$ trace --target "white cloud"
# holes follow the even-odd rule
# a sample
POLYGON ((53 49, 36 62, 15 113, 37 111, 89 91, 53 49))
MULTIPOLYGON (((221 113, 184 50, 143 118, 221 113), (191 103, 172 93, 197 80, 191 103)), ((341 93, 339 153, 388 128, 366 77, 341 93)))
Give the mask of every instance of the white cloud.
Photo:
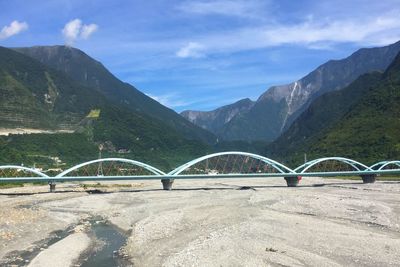
POLYGON ((168 107, 171 108, 175 108, 184 107, 190 105, 194 103, 193 101, 186 101, 182 100, 182 96, 181 98, 177 93, 167 93, 169 94, 158 95, 158 96, 151 94, 145 94, 148 96, 152 98, 163 105, 168 107))
MULTIPOLYGON (((151 94, 145 94, 163 105, 173 109, 178 112, 189 109, 193 105, 201 106, 203 110, 213 110, 217 107, 233 103, 244 98, 249 97, 249 95, 242 96, 236 97, 228 97, 222 98, 218 95, 204 96, 196 96, 194 101, 184 101, 182 100, 184 97, 175 93, 171 93, 167 94, 161 95, 156 96, 151 94)), ((185 99, 193 99, 193 95, 187 95, 185 99)), ((257 95, 253 98, 255 99, 259 96, 257 95)))
POLYGON ((262 31, 261 33, 265 38, 265 43, 271 45, 278 45, 294 43, 307 44, 312 44, 324 42, 333 42, 338 43, 342 42, 363 43, 368 43, 372 41, 381 39, 382 35, 391 34, 395 31, 400 35, 400 17, 396 16, 397 17, 380 17, 368 20, 360 20, 336 21, 324 23, 312 22, 307 21, 307 22, 301 24, 290 26, 282 26, 262 31))
POLYGON ((91 34, 95 32, 96 30, 97 32, 98 27, 99 26, 95 24, 91 24, 89 25, 83 25, 81 35, 82 38, 85 39, 89 38, 91 34))
POLYGON ((205 0, 201 1, 188 1, 184 2, 177 7, 180 10, 186 13, 189 13, 201 15, 222 15, 226 16, 249 17, 259 17, 259 13, 261 9, 268 1, 250 0, 205 0))
POLYGON ((176 52, 176 56, 182 58, 191 58, 189 57, 195 58, 199 58, 204 56, 203 52, 202 52, 205 48, 204 46, 199 43, 195 42, 189 42, 189 43, 181 48, 176 52))
POLYGON ((336 45, 342 43, 352 43, 363 46, 376 45, 386 45, 400 40, 400 18, 394 11, 393 13, 385 14, 380 17, 370 18, 357 18, 349 20, 319 21, 314 21, 312 17, 308 17, 305 21, 295 24, 277 24, 248 28, 244 28, 193 38, 189 44, 181 48, 176 54, 178 57, 195 57, 203 56, 214 53, 232 53, 241 51, 271 47, 285 45, 295 45, 302 46, 312 49, 331 49, 336 45))
POLYGON ((81 23, 83 22, 79 19, 75 19, 70 21, 69 21, 64 27, 62 31, 63 34, 67 45, 71 45, 78 39, 88 39, 92 33, 93 33, 98 29, 98 25, 94 24, 92 24, 86 25, 81 23))
POLYGON ((14 20, 8 26, 4 26, 0 32, 0 40, 2 39, 6 39, 10 37, 28 29, 28 24, 25 22, 20 22, 16 20, 14 20))
POLYGON ((81 20, 77 19, 74 19, 66 24, 63 29, 62 32, 66 41, 67 44, 72 45, 74 41, 78 38, 82 25, 82 24, 81 20))

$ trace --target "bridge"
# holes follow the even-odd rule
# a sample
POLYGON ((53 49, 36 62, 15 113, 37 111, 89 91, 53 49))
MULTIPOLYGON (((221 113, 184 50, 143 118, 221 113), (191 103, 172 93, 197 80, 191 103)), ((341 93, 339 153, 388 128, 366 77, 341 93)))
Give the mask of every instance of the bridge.
POLYGON ((279 162, 260 155, 244 152, 231 151, 211 154, 200 157, 186 163, 167 173, 143 162, 121 158, 108 158, 93 160, 76 165, 54 176, 50 176, 36 169, 14 165, 8 165, 0 166, 0 182, 6 183, 15 182, 47 182, 50 186, 50 191, 55 191, 56 183, 72 181, 102 181, 125 180, 161 180, 164 190, 171 190, 175 180, 182 179, 208 179, 231 178, 256 178, 283 177, 288 187, 296 187, 303 177, 325 177, 358 176, 362 179, 363 183, 374 183, 378 175, 400 175, 400 161, 396 160, 379 162, 369 166, 354 160, 342 157, 325 157, 309 161, 293 169, 279 162))

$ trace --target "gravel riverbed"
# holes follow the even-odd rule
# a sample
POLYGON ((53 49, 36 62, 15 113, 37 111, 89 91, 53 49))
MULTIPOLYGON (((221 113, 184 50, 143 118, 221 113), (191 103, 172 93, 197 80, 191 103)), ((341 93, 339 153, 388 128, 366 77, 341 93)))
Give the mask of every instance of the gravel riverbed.
POLYGON ((400 182, 377 182, 373 184, 364 184, 360 181, 349 181, 334 179, 304 178, 298 188, 287 188, 283 178, 260 179, 176 180, 171 191, 162 191, 160 181, 147 181, 119 187, 109 183, 98 189, 71 184, 58 184, 56 193, 48 193, 48 186, 28 186, 0 190, 0 266, 11 264, 38 266, 47 260, 57 259, 57 266, 79 266, 81 258, 96 242, 83 222, 89 218, 99 216, 111 223, 127 235, 127 242, 118 252, 125 257, 124 265, 135 266, 400 266, 400 182), (59 233, 68 229, 68 233, 54 241, 59 233))

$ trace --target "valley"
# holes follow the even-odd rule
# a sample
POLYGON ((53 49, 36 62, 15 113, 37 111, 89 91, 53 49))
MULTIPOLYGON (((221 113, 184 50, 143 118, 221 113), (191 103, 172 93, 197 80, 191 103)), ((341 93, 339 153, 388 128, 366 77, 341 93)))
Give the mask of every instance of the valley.
POLYGON ((400 0, 373 1, 313 0, 288 1, 267 0, 73 1, 48 0, 34 1, 0 1, 0 267, 40 267, 217 266, 265 266, 278 267, 297 266, 400 266, 400 0))
POLYGON ((299 116, 319 97, 329 92, 343 90, 361 75, 375 71, 384 72, 400 52, 400 41, 388 46, 360 49, 348 57, 340 60, 331 60, 323 64, 298 81, 285 85, 273 86, 267 90, 254 102, 249 99, 244 99, 230 105, 224 106, 212 111, 203 112, 193 111, 185 111, 180 114, 197 125, 212 132, 222 139, 227 140, 237 140, 254 141, 261 140, 270 142, 275 140, 286 131, 299 116), (230 115, 220 120, 221 111, 230 115))
POLYGON ((272 87, 255 102, 245 99, 209 112, 186 111, 179 115, 149 98, 133 87, 122 82, 114 76, 100 63, 79 50, 63 46, 39 46, 30 48, 2 49, 3 84, 0 91, 8 97, 3 99, 0 144, 0 161, 4 164, 22 164, 43 169, 60 169, 45 158, 58 156, 64 164, 63 168, 99 157, 99 146, 103 148, 103 157, 124 157, 148 162, 162 169, 171 169, 193 158, 212 152, 235 150, 246 151, 274 158, 292 165, 298 165, 307 153, 310 159, 336 154, 371 164, 383 158, 395 159, 400 156, 398 149, 399 143, 396 133, 399 129, 395 118, 398 111, 396 104, 397 89, 389 90, 398 87, 399 68, 396 54, 400 49, 400 42, 385 47, 362 49, 345 59, 326 63, 292 85, 272 87), (363 103, 387 103, 387 111, 377 110, 381 105, 369 109, 371 120, 365 116, 366 110, 363 103), (353 134, 345 125, 352 115, 360 124, 353 134), (369 137, 355 134, 362 128, 365 133, 372 129, 373 133, 368 133, 369 137), (391 127, 383 141, 380 129, 391 127), (21 97, 25 97, 28 104, 20 106, 21 97), (115 88, 115 94, 109 91, 110 87, 115 88), (246 137, 241 136, 238 132, 244 131, 246 137), (272 99, 275 104, 267 104, 272 99), (231 137, 223 136, 228 132, 231 137), (43 87, 49 88, 42 92, 43 87), (40 93, 47 97, 41 98, 40 93), (235 123, 242 120, 243 124, 235 123))

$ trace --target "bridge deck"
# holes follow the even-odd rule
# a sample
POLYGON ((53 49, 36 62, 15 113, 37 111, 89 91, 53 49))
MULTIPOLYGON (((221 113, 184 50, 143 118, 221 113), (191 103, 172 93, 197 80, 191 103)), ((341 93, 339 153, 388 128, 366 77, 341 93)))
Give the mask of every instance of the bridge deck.
POLYGON ((395 169, 393 170, 365 171, 328 172, 293 173, 265 173, 243 174, 221 174, 199 175, 201 174, 193 175, 150 175, 128 176, 84 176, 44 177, 20 177, 0 178, 0 182, 46 182, 50 181, 55 182, 78 181, 102 181, 125 180, 149 180, 172 179, 210 179, 233 178, 258 178, 281 177, 329 177, 352 176, 374 175, 395 174, 400 174, 400 169, 395 169))

